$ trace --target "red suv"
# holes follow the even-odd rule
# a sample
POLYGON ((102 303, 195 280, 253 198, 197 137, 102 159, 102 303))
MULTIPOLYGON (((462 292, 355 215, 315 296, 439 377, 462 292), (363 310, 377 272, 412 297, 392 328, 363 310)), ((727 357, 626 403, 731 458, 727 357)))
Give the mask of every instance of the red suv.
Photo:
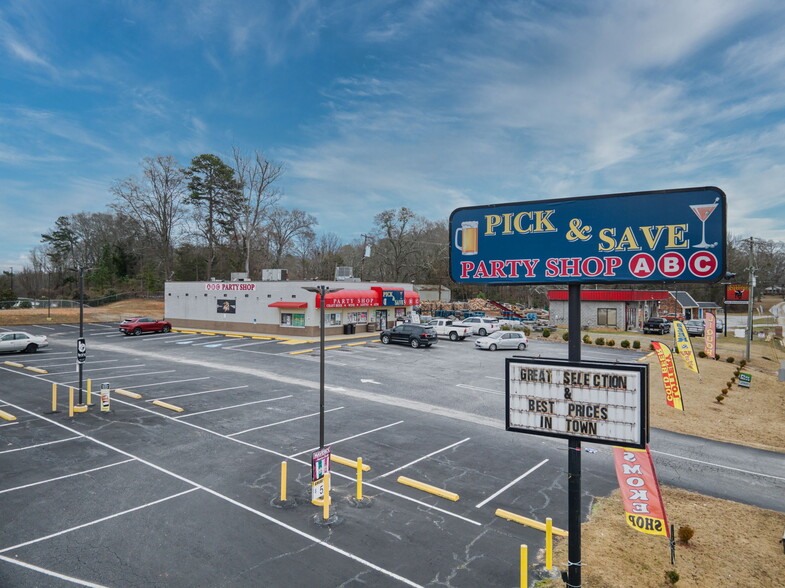
POLYGON ((138 335, 149 332, 158 332, 167 333, 171 331, 172 325, 168 321, 155 319, 147 317, 136 317, 123 320, 119 327, 120 331, 127 335, 138 335))

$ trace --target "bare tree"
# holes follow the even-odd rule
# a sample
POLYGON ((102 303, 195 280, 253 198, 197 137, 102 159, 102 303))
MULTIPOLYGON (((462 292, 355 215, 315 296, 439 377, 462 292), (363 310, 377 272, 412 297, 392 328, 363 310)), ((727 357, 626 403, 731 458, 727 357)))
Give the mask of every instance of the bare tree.
POLYGON ((373 257, 373 264, 380 279, 398 281, 414 279, 416 272, 414 265, 416 255, 420 222, 414 212, 405 207, 396 210, 392 209, 381 212, 374 217, 374 234, 376 240, 373 257))
POLYGON ((273 260, 276 268, 280 267, 281 261, 294 242, 295 238, 302 238, 314 233, 313 227, 318 223, 314 216, 299 209, 287 210, 276 206, 270 212, 267 226, 273 260))
POLYGON ((134 219, 148 243, 152 244, 162 266, 163 280, 169 279, 171 274, 173 249, 176 231, 185 214, 185 177, 176 159, 172 156, 157 155, 153 158, 145 158, 142 163, 142 181, 132 177, 119 181, 112 187, 112 192, 118 200, 110 205, 114 210, 134 219))
POLYGON ((283 165, 269 160, 261 152, 257 151, 251 156, 242 154, 236 146, 233 150, 233 157, 235 176, 240 183, 244 202, 243 209, 237 221, 237 233, 241 239, 245 258, 244 266, 246 274, 250 274, 250 266, 254 237, 260 234, 259 229, 266 217, 268 212, 280 199, 280 191, 272 185, 283 175, 284 169, 283 165))

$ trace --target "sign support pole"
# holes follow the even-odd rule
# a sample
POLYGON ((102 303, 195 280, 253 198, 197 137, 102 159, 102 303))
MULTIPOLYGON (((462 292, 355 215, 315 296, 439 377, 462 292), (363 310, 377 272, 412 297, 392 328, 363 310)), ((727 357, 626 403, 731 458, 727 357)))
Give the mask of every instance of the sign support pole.
MULTIPOLYGON (((581 440, 570 438, 568 442, 568 578, 567 585, 571 588, 579 588, 582 582, 581 575, 581 440)), ((569 283, 568 288, 568 360, 578 362, 581 358, 581 334, 580 330, 581 322, 581 290, 580 283, 569 283)))

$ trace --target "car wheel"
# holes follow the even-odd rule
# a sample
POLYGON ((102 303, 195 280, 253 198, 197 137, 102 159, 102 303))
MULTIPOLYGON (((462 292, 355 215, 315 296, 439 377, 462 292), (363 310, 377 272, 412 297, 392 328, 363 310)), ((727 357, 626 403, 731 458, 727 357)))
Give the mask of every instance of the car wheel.
POLYGON ((166 333, 170 332, 171 328, 167 325, 163 327, 161 331, 162 333, 166 333))
POLYGON ((522 350, 521 351, 525 350, 527 346, 526 345, 525 343, 520 343, 518 346, 518 350, 522 350))
POLYGON ((452 341, 457 341, 459 337, 458 338, 458 334, 454 331, 449 333, 449 339, 452 341))
POLYGON ((489 350, 491 351, 495 351, 497 350, 497 346, 496 344, 492 344, 489 346, 489 350))
POLYGON ((133 331, 133 334, 135 335, 139 335, 143 332, 142 331, 140 327, 136 327, 133 331))
POLYGON ((478 333, 481 337, 485 337, 487 334, 487 333, 486 329, 482 328, 480 329, 479 329, 478 333))
POLYGON ((25 353, 34 353, 37 351, 38 347, 35 343, 30 343, 24 350, 25 353))
POLYGON ((381 342, 386 345, 390 343, 390 337, 386 335, 383 335, 381 338, 381 342))
POLYGON ((419 348, 420 345, 419 340, 415 339, 411 339, 410 342, 411 347, 417 349, 415 348, 419 348))

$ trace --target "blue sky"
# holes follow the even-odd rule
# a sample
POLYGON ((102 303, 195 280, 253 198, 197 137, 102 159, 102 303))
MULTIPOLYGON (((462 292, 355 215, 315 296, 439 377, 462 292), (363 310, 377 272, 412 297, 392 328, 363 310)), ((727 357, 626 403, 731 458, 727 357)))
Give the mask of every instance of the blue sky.
POLYGON ((130 1, 4 0, 0 4, 0 270, 20 269, 59 215, 106 211, 112 181, 137 174, 142 157, 173 154, 184 165, 201 152, 228 156, 233 146, 249 151, 257 149, 285 165, 283 206, 303 208, 318 218, 320 231, 335 233, 347 242, 370 230, 375 213, 404 205, 431 219, 445 219, 458 206, 709 185, 719 186, 728 195, 728 231, 785 242, 785 5, 779 0, 571 1, 409 0, 130 1))

